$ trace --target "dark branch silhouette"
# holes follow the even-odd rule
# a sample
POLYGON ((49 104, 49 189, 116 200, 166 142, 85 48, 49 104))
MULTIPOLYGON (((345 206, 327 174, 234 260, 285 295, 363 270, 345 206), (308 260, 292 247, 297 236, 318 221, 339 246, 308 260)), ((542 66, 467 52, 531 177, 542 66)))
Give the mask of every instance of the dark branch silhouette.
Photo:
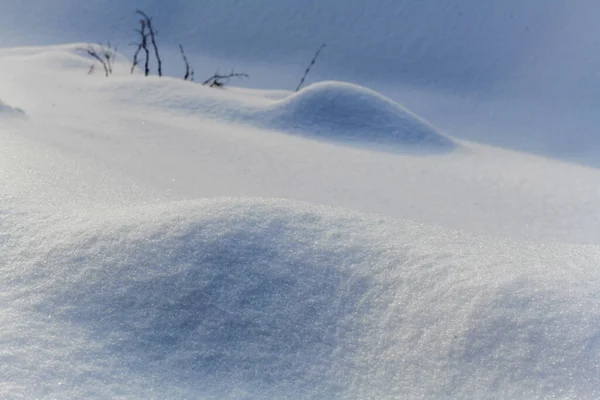
MULTIPOLYGON (((86 48, 80 48, 77 50, 84 52, 93 58, 100 63, 103 67, 105 74, 106 77, 108 77, 112 71, 112 70, 107 63, 107 60, 100 55, 97 50, 93 45, 89 44, 86 48)), ((92 73, 94 69, 95 68, 91 68, 88 72, 88 74, 92 73)))
POLYGON ((131 69, 131 73, 133 73, 135 69, 138 64, 138 56, 141 50, 144 50, 145 54, 145 69, 144 67, 145 76, 149 76, 149 50, 147 46, 148 33, 146 31, 146 21, 147 20, 143 19, 139 21, 141 26, 137 32, 141 35, 141 40, 135 52, 133 57, 133 61, 131 69))
POLYGON ((115 47, 113 48, 110 42, 107 42, 106 45, 102 44, 100 44, 102 52, 103 55, 106 62, 109 73, 110 74, 114 73, 113 72, 112 67, 112 63, 117 53, 117 48, 115 47))
POLYGON ((245 73, 235 73, 233 70, 231 73, 223 75, 217 71, 214 75, 202 82, 202 85, 207 85, 211 87, 222 87, 232 78, 244 78, 248 79, 249 75, 245 73))
POLYGON ((152 25, 152 18, 147 15, 146 13, 140 10, 135 11, 144 18, 148 29, 152 45, 153 46, 158 67, 158 77, 162 76, 162 62, 159 54, 158 47, 156 41, 156 36, 157 32, 154 29, 152 25))
POLYGON ((185 71, 184 80, 188 80, 191 76, 191 80, 193 80, 193 69, 191 69, 187 58, 183 47, 180 43, 179 45, 180 51, 183 59, 185 63, 185 71))
POLYGON ((297 88, 296 87, 296 92, 298 92, 302 87, 305 81, 307 76, 314 65, 322 50, 325 48, 326 44, 323 44, 316 52, 307 68, 306 69, 304 74, 297 88))

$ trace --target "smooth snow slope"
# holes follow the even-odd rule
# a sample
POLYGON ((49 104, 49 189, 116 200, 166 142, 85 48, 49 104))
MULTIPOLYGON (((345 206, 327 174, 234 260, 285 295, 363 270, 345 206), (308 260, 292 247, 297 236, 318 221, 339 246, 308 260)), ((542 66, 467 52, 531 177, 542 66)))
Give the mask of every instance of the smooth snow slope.
MULTIPOLYGON (((28 119, 0 118, 0 398, 185 398, 597 398, 599 385, 598 270, 600 235, 600 174, 597 170, 463 142, 452 151, 436 154, 385 152, 289 134, 293 122, 322 129, 321 120, 305 121, 325 103, 319 88, 370 107, 394 123, 401 107, 358 87, 328 83, 288 98, 285 92, 210 89, 176 79, 130 76, 127 60, 116 62, 114 76, 86 75, 90 62, 71 45, 0 50, 0 92, 7 104, 27 111, 28 119), (293 113, 284 115, 282 126, 267 125, 270 111, 287 112, 290 103, 293 113), (306 101, 306 113, 295 103, 299 99, 306 101)), ((339 117, 325 120, 325 125, 346 123, 339 117)), ((363 129, 379 122, 365 118, 363 129)))
POLYGON ((600 319, 597 290, 599 249, 595 247, 527 245, 488 239, 334 209, 284 201, 224 199, 160 205, 85 216, 36 219, 30 215, 3 215, 2 224, 9 232, 0 245, 6 263, 0 275, 2 286, 2 353, 0 395, 51 398, 454 398, 594 398, 599 395, 600 319), (27 221, 27 231, 14 229, 27 221))
POLYGON ((275 130, 327 141, 366 146, 388 151, 408 151, 439 152, 450 151, 458 147, 456 143, 429 123, 400 105, 376 92, 357 85, 341 82, 322 82, 305 87, 298 93, 280 91, 275 93, 255 91, 223 90, 217 91, 179 81, 167 80, 146 82, 130 80, 113 82, 109 86, 110 95, 117 101, 130 103, 131 93, 136 93, 136 102, 160 110, 167 110, 175 112, 244 124, 259 128, 275 130))

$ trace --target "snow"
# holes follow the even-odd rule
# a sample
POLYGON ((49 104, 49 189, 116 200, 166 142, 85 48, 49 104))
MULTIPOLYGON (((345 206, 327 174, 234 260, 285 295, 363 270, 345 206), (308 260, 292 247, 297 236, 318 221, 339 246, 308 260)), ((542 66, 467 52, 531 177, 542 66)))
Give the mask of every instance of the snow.
POLYGON ((281 200, 231 198, 178 202, 72 217, 28 218, 29 232, 11 236, 3 250, 7 264, 1 279, 11 290, 3 292, 3 357, 2 375, 11 377, 12 386, 1 386, 5 398, 17 391, 27 397, 43 395, 52 398, 135 396, 145 398, 210 396, 238 398, 407 397, 541 397, 559 393, 564 397, 595 397, 598 393, 598 324, 600 317, 597 292, 599 247, 524 245, 504 240, 490 239, 326 207, 281 200))
POLYGON ((295 95, 286 98, 271 106, 266 115, 267 125, 284 131, 289 129, 313 136, 328 138, 332 137, 340 141, 357 142, 363 145, 373 144, 389 148, 415 148, 423 150, 448 150, 454 147, 453 142, 428 123, 387 98, 371 90, 352 84, 337 82, 322 82, 305 88, 295 95))
POLYGON ((426 153, 451 151, 457 147, 456 143, 429 123, 392 100, 362 86, 341 82, 323 82, 311 85, 296 93, 280 91, 274 93, 257 91, 223 90, 216 91, 199 85, 190 85, 177 79, 139 80, 112 81, 106 94, 116 101, 135 107, 142 104, 160 111, 168 110, 172 113, 206 117, 214 120, 241 123, 247 126, 290 133, 315 139, 396 151, 419 151, 426 153))
POLYGON ((160 23, 166 61, 173 66, 173 44, 193 33, 215 40, 185 45, 192 62, 239 53, 236 68, 273 72, 250 82, 256 88, 208 88, 173 76, 145 78, 120 54, 108 79, 99 70, 87 75, 91 62, 79 41, 110 34, 128 44, 129 5, 114 1, 82 3, 65 0, 33 6, 1 1, 0 27, 19 43, 39 44, 0 50, 0 399, 132 398, 156 399, 387 398, 597 398, 600 394, 600 275, 600 173, 596 168, 560 161, 571 158, 594 166, 594 88, 593 61, 581 61, 590 40, 574 45, 589 23, 582 3, 546 2, 508 2, 493 6, 476 1, 395 3, 379 0, 366 7, 361 2, 261 1, 247 4, 209 1, 201 7, 182 3, 139 2, 160 23), (298 93, 291 92, 314 50, 325 40, 329 44, 309 77, 311 83, 298 93), (548 86, 547 96, 536 91, 559 73, 582 72, 548 86), (560 25, 565 29, 558 47, 550 52, 551 39, 560 25), (499 148, 492 144, 531 151, 526 153, 499 148), (552 61, 542 73, 537 69, 544 61, 552 61), (198 15, 214 16, 199 25, 198 15), (285 65, 301 65, 297 74, 285 65), (338 81, 352 75, 357 83, 338 81))

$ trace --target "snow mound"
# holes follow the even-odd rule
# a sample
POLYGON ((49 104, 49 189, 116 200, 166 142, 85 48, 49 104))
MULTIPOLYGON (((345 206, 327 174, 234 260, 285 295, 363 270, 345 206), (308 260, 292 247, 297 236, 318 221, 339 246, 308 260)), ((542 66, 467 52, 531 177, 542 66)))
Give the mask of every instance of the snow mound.
POLYGON ((455 143, 430 124, 393 101, 374 91, 354 84, 332 81, 314 84, 287 98, 278 102, 266 110, 264 118, 271 127, 281 130, 289 130, 323 138, 328 138, 340 141, 379 145, 418 148, 433 150, 449 150, 455 147, 455 143))
POLYGON ((12 231, 6 215, 0 221, 9 233, 0 243, 6 263, 0 274, 5 290, 0 296, 2 355, 11 362, 0 364, 0 374, 11 378, 8 384, 0 384, 0 394, 71 398, 100 397, 141 398, 442 398, 536 398, 547 397, 596 398, 600 393, 600 310, 597 293, 599 248, 589 246, 527 246, 485 239, 333 209, 277 200, 218 199, 144 207, 97 218, 41 218, 36 232, 25 232, 20 224, 12 231))

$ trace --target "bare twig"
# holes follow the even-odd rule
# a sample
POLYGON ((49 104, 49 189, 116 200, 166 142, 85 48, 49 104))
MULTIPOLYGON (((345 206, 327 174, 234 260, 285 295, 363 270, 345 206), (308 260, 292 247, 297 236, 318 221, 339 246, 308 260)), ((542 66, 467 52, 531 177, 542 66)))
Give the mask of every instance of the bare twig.
POLYGON ((304 83, 307 76, 314 65, 322 50, 325 48, 326 44, 323 44, 316 52, 306 70, 297 88, 296 87, 296 92, 300 90, 304 83))
POLYGON ((149 76, 149 50, 147 46, 148 33, 146 31, 146 20, 142 19, 140 22, 141 27, 137 32, 141 35, 141 40, 135 52, 133 57, 133 61, 131 69, 131 73, 133 73, 135 68, 138 64, 138 56, 140 51, 144 49, 145 55, 145 66, 144 70, 145 76, 149 76))
POLYGON ((133 60, 130 72, 130 74, 133 74, 134 71, 139 62, 137 56, 138 58, 139 53, 142 49, 142 45, 141 43, 137 45, 137 48, 133 56, 133 60))
POLYGON ((105 44, 100 43, 101 49, 108 68, 109 73, 112 74, 113 70, 112 69, 112 63, 114 60, 117 54, 117 49, 112 47, 111 43, 109 41, 105 44))
POLYGON ((192 81, 193 79, 193 70, 191 70, 190 66, 182 45, 180 43, 179 45, 180 51, 183 59, 185 63, 185 71, 184 80, 188 80, 192 74, 192 81))
POLYGON ((152 25, 152 18, 147 15, 146 13, 141 10, 135 11, 144 18, 150 35, 152 45, 154 49, 156 60, 157 58, 158 69, 158 73, 159 77, 162 76, 162 62, 159 54, 158 47, 156 41, 156 36, 157 32, 154 29, 152 25))
POLYGON ((233 71, 228 74, 222 75, 217 71, 214 75, 202 82, 202 85, 208 85, 211 87, 221 87, 225 85, 232 78, 244 78, 248 79, 249 75, 245 73, 236 73, 233 71))
MULTIPOLYGON (((105 76, 108 77, 111 71, 108 66, 107 63, 104 58, 99 55, 97 50, 93 45, 89 44, 86 48, 79 48, 78 50, 86 53, 93 58, 99 62, 103 67, 105 72, 105 76)), ((89 75, 92 71, 93 73, 93 68, 91 68, 88 72, 89 75)))

